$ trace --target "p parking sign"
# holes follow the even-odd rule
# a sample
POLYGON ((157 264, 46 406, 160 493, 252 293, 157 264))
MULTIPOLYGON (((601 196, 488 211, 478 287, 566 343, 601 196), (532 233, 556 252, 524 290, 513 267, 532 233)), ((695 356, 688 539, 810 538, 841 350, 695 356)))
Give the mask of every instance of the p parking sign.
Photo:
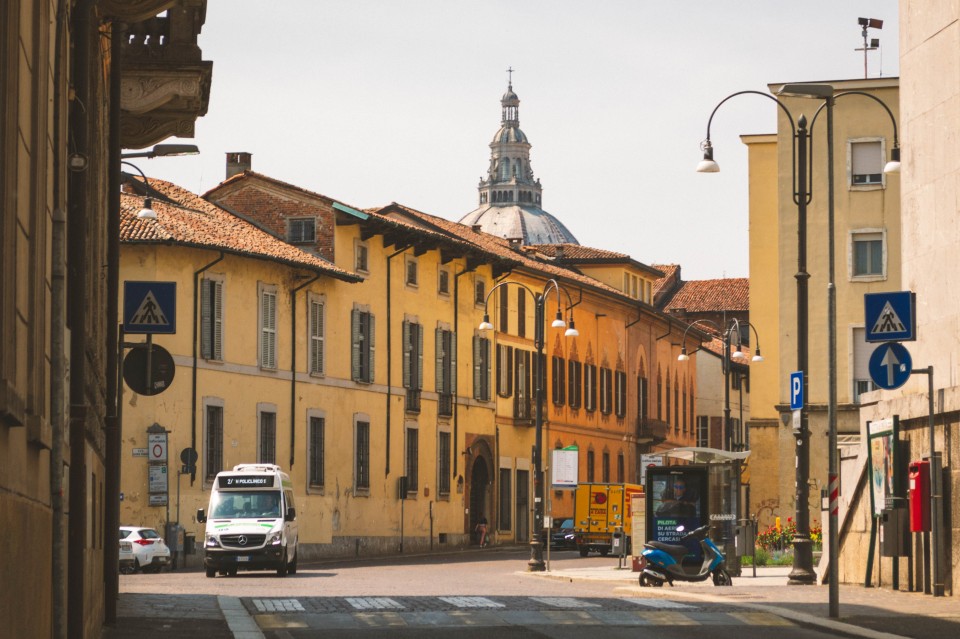
POLYGON ((803 371, 798 371, 790 373, 790 392, 791 410, 802 410, 804 402, 803 391, 803 371))

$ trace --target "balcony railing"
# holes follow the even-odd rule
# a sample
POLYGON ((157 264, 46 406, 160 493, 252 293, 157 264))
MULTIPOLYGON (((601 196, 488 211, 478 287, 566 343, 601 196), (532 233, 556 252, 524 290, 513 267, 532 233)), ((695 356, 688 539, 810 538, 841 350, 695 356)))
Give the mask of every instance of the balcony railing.
POLYGON ((454 399, 452 394, 443 393, 438 396, 438 415, 448 417, 453 415, 453 411, 454 399))
POLYGON ((415 413, 419 413, 421 409, 421 389, 406 389, 406 399, 405 408, 406 412, 415 413))

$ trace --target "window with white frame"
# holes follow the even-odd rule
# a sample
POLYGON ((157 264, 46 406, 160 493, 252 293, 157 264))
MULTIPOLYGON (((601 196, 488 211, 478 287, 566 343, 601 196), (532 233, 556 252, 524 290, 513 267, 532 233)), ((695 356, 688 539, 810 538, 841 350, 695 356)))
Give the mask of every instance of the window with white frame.
POLYGON ((868 278, 872 279, 885 276, 885 261, 884 232, 877 230, 851 232, 851 278, 868 278))
POLYGON ((201 337, 201 357, 208 360, 223 361, 222 350, 223 308, 222 300, 223 292, 223 284, 222 277, 208 276, 201 281, 201 323, 200 327, 201 337))
POLYGON ((325 371, 325 299, 321 296, 311 294, 308 298, 308 313, 309 351, 309 372, 313 375, 322 375, 325 371))
POLYGON ((223 434, 223 423, 224 405, 223 400, 216 398, 204 398, 203 402, 204 408, 204 455, 203 476, 205 482, 213 482, 216 476, 223 468, 224 439, 223 434))
POLYGON ((475 305, 484 306, 486 301, 486 282, 483 278, 478 276, 474 281, 474 299, 475 305))
POLYGON ((276 406, 272 404, 258 404, 258 463, 267 464, 272 464, 276 463, 276 406))
POLYGON ((854 403, 859 404, 861 394, 873 391, 877 388, 872 380, 869 370, 869 360, 874 348, 874 344, 865 341, 865 327, 854 327, 852 330, 851 339, 853 358, 852 398, 854 403))
POLYGON ((316 241, 316 217, 307 217, 305 218, 287 218, 287 241, 292 244, 312 243, 316 241))
POLYGON ((325 444, 325 417, 321 414, 310 414, 308 418, 308 486, 312 489, 324 489, 325 444))
POLYGON ((709 416, 696 416, 696 447, 709 447, 709 416))
POLYGON ((849 140, 850 186, 878 186, 883 184, 883 171, 884 161, 882 140, 877 138, 849 140))
POLYGON ((273 370, 277 368, 277 355, 276 351, 277 341, 277 286, 259 284, 259 355, 259 363, 261 368, 273 370))

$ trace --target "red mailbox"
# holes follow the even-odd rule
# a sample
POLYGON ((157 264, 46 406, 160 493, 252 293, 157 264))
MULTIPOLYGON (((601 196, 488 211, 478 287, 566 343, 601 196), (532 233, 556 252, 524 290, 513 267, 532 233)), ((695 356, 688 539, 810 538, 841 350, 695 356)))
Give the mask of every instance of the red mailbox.
POLYGON ((909 479, 909 494, 910 528, 911 532, 925 532, 930 531, 930 463, 925 460, 911 462, 908 467, 909 479))

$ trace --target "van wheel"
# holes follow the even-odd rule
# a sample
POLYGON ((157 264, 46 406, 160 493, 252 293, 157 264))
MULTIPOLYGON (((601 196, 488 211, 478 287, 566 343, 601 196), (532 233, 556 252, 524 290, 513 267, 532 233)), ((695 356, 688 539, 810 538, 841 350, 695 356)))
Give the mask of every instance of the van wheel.
POLYGON ((610 552, 609 548, 601 548, 599 552, 601 556, 606 557, 609 553, 610 552))
POLYGON ((298 557, 298 553, 296 550, 294 556, 293 561, 288 564, 288 574, 293 575, 297 573, 298 557))
POLYGON ((283 554, 276 570, 278 577, 285 577, 288 573, 288 567, 287 560, 286 551, 285 548, 283 554))
POLYGON ((589 553, 589 548, 582 545, 579 549, 579 553, 581 557, 587 557, 589 553))
POLYGON ((214 578, 216 575, 216 569, 212 568, 206 568, 205 573, 207 578, 214 578))

